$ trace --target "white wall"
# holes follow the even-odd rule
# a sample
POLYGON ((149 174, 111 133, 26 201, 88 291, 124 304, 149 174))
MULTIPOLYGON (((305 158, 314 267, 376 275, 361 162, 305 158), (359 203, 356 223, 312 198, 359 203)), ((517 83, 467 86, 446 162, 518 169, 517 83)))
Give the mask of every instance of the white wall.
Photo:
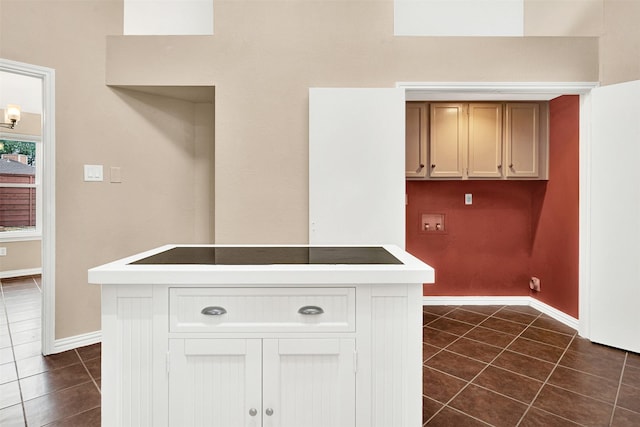
POLYGON ((213 35, 213 0, 124 0, 124 35, 213 35))
POLYGON ((395 35, 426 36, 524 36, 524 0, 395 0, 394 31, 395 35))

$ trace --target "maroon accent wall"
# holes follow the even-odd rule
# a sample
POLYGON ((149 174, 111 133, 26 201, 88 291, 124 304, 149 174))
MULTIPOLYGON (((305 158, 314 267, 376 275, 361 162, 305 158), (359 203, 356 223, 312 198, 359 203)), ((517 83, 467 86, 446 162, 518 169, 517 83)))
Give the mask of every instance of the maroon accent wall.
POLYGON ((545 194, 538 197, 542 205, 536 208, 539 212, 531 259, 531 272, 541 278, 542 292, 532 294, 537 299, 578 319, 579 292, 579 96, 563 96, 550 101, 550 177, 545 194))
POLYGON ((548 181, 407 181, 407 250, 434 267, 436 272, 436 284, 424 286, 424 295, 463 296, 519 296, 530 295, 574 317, 578 316, 578 143, 579 97, 566 95, 550 102, 550 173, 548 181), (441 233, 421 231, 420 216, 424 213, 445 214, 445 231, 441 233), (540 277, 542 292, 534 294, 528 286, 530 276, 540 277), (464 193, 473 193, 473 205, 464 205, 464 193))

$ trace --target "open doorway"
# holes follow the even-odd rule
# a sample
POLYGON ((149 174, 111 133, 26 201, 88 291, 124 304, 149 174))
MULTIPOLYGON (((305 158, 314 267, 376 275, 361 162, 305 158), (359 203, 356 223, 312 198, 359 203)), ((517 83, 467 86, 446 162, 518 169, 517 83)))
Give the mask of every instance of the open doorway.
POLYGON ((19 167, 23 173, 18 174, 23 178, 29 175, 25 171, 30 168, 36 170, 32 182, 27 183, 17 182, 7 183, 5 187, 10 188, 12 192, 19 190, 28 194, 28 203, 35 202, 34 209, 26 208, 26 214, 29 218, 34 211, 35 221, 12 227, 8 231, 4 236, 0 235, 1 247, 20 258, 31 256, 39 257, 39 261, 33 267, 5 262, 2 269, 6 277, 17 276, 27 277, 36 275, 36 279, 28 280, 27 287, 33 282, 35 291, 41 292, 40 307, 40 354, 54 354, 55 328, 54 303, 55 297, 55 173, 54 102, 54 70, 48 68, 8 60, 0 59, 0 75, 5 77, 7 89, 2 91, 3 96, 12 96, 16 99, 0 100, 1 104, 23 105, 24 109, 13 129, 3 126, 3 145, 12 147, 6 162, 12 166, 19 167), (28 90, 23 87, 17 90, 10 90, 23 83, 36 88, 28 90), (30 158, 30 148, 33 148, 33 158, 30 158), (37 275, 38 266, 41 272, 40 279, 37 275))

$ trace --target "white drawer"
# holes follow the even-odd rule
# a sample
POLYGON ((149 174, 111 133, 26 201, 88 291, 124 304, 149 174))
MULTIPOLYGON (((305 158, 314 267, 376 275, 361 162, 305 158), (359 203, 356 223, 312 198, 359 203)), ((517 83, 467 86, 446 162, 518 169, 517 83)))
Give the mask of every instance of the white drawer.
POLYGON ((169 300, 170 308, 170 332, 355 332, 355 288, 170 288, 169 300), (208 311, 209 315, 202 312, 208 311))

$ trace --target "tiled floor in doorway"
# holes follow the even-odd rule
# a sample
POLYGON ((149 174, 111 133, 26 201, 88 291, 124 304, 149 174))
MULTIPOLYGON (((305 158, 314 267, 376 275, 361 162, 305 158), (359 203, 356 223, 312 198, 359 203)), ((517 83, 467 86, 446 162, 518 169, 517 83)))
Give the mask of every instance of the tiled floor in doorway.
POLYGON ((85 427, 100 426, 100 344, 89 346, 45 357, 41 355, 41 287, 40 277, 20 277, 22 278, 0 280, 0 427, 26 426, 80 426, 85 427))

